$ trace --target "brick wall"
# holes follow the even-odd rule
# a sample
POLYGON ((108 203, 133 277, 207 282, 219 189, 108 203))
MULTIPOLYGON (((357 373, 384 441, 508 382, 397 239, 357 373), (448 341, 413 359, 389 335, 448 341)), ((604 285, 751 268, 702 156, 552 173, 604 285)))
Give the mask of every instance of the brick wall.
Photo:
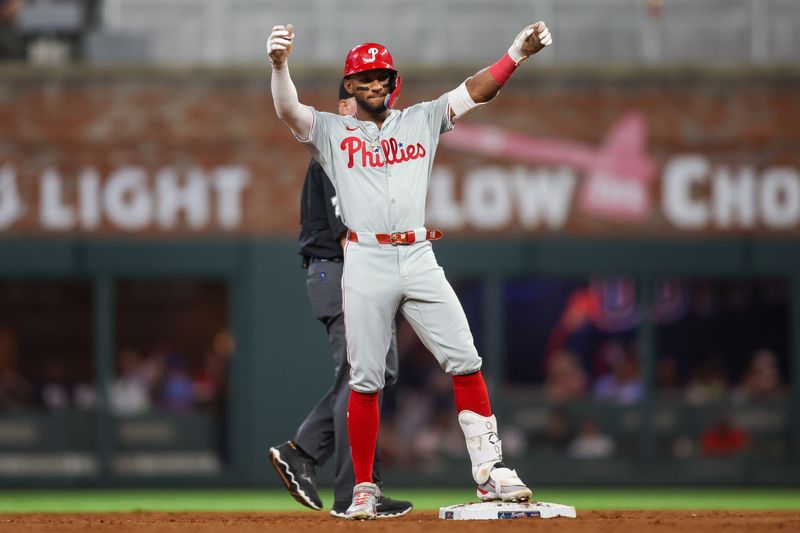
MULTIPOLYGON (((465 120, 460 147, 441 144, 429 200, 429 218, 448 230, 525 233, 635 233, 705 235, 712 233, 800 234, 800 203, 795 210, 794 190, 800 191, 800 73, 782 71, 721 72, 575 72, 530 70, 510 83, 493 102, 465 120), (645 192, 643 212, 583 189, 591 175, 615 172, 634 159, 642 160, 635 176, 610 183, 632 184, 631 194, 645 192), (482 140, 483 126, 499 127, 503 148, 498 151, 482 140), (547 188, 570 179, 573 187, 550 199, 547 188), (618 138, 610 142, 609 132, 626 123, 618 138), (666 187, 667 180, 684 180, 678 189, 666 187), (555 201, 562 202, 565 212, 556 212, 555 201), (614 144, 618 150, 599 150, 614 144)), ((297 231, 298 197, 309 155, 275 116, 266 72, 77 70, 53 73, 6 69, 0 72, 0 227, 3 234, 210 234, 229 233, 294 235, 297 231)), ((435 97, 458 84, 464 75, 408 74, 400 106, 435 97)), ((299 75, 300 99, 323 110, 335 110, 336 79, 316 80, 299 75)))

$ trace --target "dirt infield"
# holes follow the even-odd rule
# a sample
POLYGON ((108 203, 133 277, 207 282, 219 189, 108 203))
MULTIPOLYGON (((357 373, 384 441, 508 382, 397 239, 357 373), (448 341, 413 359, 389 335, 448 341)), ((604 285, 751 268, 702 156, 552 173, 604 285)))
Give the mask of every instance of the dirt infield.
MULTIPOLYGON (((276 531, 326 531, 330 533, 349 531, 411 532, 415 531, 486 532, 487 524, 481 521, 441 521, 433 511, 418 511, 401 518, 376 520, 369 522, 350 522, 321 513, 95 513, 65 514, 53 513, 0 515, 0 531, 7 533, 42 531, 89 531, 93 533, 134 531, 138 532, 211 533, 269 532, 276 531)), ((598 511, 582 512, 578 510, 578 519, 522 519, 494 522, 492 527, 511 532, 536 530, 550 532, 610 533, 675 532, 695 531, 706 532, 741 532, 800 531, 800 512, 656 511, 598 511)))

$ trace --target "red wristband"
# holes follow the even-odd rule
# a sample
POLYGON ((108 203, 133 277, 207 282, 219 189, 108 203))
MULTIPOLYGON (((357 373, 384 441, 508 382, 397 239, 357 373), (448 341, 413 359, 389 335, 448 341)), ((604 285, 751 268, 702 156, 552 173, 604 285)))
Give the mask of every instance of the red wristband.
POLYGON ((489 68, 489 72, 494 79, 501 85, 505 84, 511 76, 516 68, 516 64, 512 58, 507 53, 489 68))

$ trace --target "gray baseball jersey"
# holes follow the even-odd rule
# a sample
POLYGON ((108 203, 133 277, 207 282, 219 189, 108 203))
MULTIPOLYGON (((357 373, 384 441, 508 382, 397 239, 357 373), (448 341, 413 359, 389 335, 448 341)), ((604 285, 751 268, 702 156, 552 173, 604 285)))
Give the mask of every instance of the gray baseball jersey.
POLYGON ((466 374, 479 370, 481 365, 465 315, 455 294, 437 263, 429 240, 398 246, 380 244, 370 235, 423 229, 427 189, 440 134, 452 129, 447 94, 436 100, 417 104, 401 111, 392 110, 380 129, 374 123, 315 110, 310 137, 306 144, 334 183, 343 219, 347 227, 358 233, 358 242, 347 242, 342 287, 349 362, 351 366, 350 387, 361 392, 373 392, 383 388, 385 359, 392 335, 392 324, 398 308, 446 372, 452 375, 466 374))

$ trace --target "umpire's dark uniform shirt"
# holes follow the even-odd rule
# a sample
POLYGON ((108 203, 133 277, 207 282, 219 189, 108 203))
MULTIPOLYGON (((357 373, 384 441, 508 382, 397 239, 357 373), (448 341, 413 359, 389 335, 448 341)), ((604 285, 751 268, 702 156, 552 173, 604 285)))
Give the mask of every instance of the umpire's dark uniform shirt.
POLYGON ((299 240, 300 253, 303 257, 303 264, 305 268, 312 259, 323 259, 339 261, 343 259, 343 251, 339 241, 340 235, 348 229, 336 214, 336 208, 334 201, 336 194, 332 183, 322 168, 316 160, 312 159, 307 170, 301 197, 300 219, 301 229, 299 240))

